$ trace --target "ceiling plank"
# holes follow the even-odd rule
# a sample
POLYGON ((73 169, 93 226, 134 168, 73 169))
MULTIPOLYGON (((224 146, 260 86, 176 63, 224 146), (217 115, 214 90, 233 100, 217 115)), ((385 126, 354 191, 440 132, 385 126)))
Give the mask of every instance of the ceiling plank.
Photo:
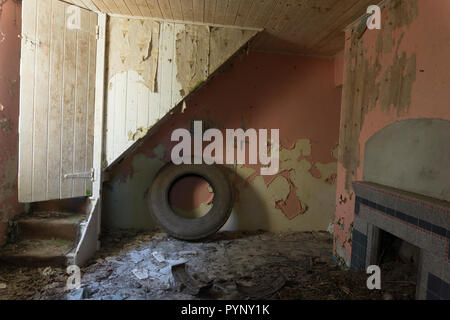
POLYGON ((158 0, 159 6, 160 8, 164 19, 171 20, 173 20, 173 17, 169 1, 165 0, 158 0))
POLYGON ((225 16, 228 5, 229 0, 219 0, 216 5, 216 9, 214 23, 217 24, 225 24, 225 16))
POLYGON ((254 0, 241 0, 241 1, 237 14, 236 19, 234 24, 238 26, 244 26, 250 13, 253 3, 254 0))
POLYGON ((173 19, 178 20, 184 20, 184 19, 181 2, 180 1, 182 0, 169 0, 169 2, 171 9, 173 17, 173 19))
POLYGON ((205 7, 204 22, 207 23, 214 23, 214 20, 216 8, 216 0, 204 0, 205 2, 205 7))
POLYGON ((158 0, 146 0, 148 6, 150 11, 151 11, 152 17, 160 19, 164 18, 163 17, 163 15, 159 5, 158 0))
POLYGON ((108 12, 106 13, 110 12, 109 8, 106 5, 103 1, 104 0, 92 0, 95 5, 99 10, 99 11, 104 12, 108 12))
POLYGON ((89 10, 94 11, 99 11, 99 8, 96 6, 95 5, 91 0, 82 0, 82 1, 89 10))
POLYGON ((131 12, 125 4, 124 0, 114 0, 114 1, 119 9, 121 14, 128 15, 132 14, 131 13, 131 12))
POLYGON ((238 11, 241 1, 242 0, 229 0, 229 2, 225 16, 224 23, 224 24, 229 25, 234 25, 235 23, 238 11))
POLYGON ((203 22, 204 22, 204 17, 205 1, 203 0, 193 0, 194 17, 194 21, 203 22))
POLYGON ((86 5, 80 0, 73 0, 70 2, 80 7, 85 8, 87 9, 86 5))
POLYGON ((261 11, 258 16, 254 24, 255 27, 259 26, 263 26, 266 24, 275 8, 277 7, 277 1, 271 0, 265 0, 265 2, 262 7, 261 11))
POLYGON ((109 9, 109 12, 107 13, 120 14, 120 10, 118 6, 117 5, 114 0, 102 0, 109 9))
POLYGON ((128 15, 161 19, 224 25, 266 29, 252 44, 252 48, 263 51, 278 52, 284 52, 322 56, 333 55, 344 49, 343 29, 365 13, 368 6, 382 0, 238 0, 63 0, 88 9, 114 14, 128 15))
POLYGON ((136 1, 137 0, 127 0, 126 2, 125 0, 126 7, 127 5, 128 10, 130 10, 132 15, 137 16, 143 16, 143 15, 138 8, 136 1))
POLYGON ((182 10, 183 12, 184 20, 189 21, 194 21, 193 2, 193 0, 183 0, 181 3, 182 10))
POLYGON ((136 0, 136 3, 138 8, 142 15, 142 16, 146 17, 150 17, 151 16, 151 12, 148 6, 146 1, 144 0, 136 0))
POLYGON ((282 0, 279 8, 280 10, 277 16, 272 18, 268 25, 265 26, 266 30, 270 35, 267 39, 264 47, 261 48, 268 50, 266 48, 272 45, 277 38, 272 35, 280 34, 280 30, 286 25, 289 19, 290 19, 288 15, 290 11, 291 7, 294 3, 294 0, 282 0))

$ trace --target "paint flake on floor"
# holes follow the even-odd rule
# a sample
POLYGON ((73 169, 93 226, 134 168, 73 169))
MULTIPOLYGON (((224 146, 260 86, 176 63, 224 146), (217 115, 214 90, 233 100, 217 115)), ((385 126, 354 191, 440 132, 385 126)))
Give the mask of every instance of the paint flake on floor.
POLYGON ((82 269, 81 288, 77 290, 65 291, 67 276, 65 270, 44 268, 36 269, 15 269, 1 268, 0 273, 0 283, 5 284, 0 291, 0 299, 64 299, 117 300, 193 299, 197 300, 208 299, 219 300, 259 298, 257 299, 305 299, 309 300, 360 299, 382 299, 387 296, 397 299, 413 299, 415 284, 408 285, 407 276, 390 271, 383 279, 383 291, 369 291, 366 286, 367 275, 363 272, 342 270, 332 260, 332 236, 325 232, 281 233, 251 232, 222 232, 203 242, 190 243, 176 240, 161 233, 146 233, 124 232, 106 234, 102 240, 103 247, 89 265, 82 269), (180 284, 180 278, 199 286, 199 290, 192 290, 180 284), (174 276, 174 267, 183 265, 183 274, 174 276))

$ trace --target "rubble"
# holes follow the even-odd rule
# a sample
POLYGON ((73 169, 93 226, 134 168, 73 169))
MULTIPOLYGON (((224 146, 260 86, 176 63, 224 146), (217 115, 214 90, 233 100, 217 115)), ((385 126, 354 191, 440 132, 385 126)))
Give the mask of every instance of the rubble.
POLYGON ((0 299, 82 299, 91 300, 198 299, 305 299, 312 300, 323 299, 330 300, 353 299, 414 299, 415 283, 401 265, 389 265, 382 277, 382 290, 369 291, 366 286, 367 276, 363 271, 342 270, 332 261, 332 236, 325 232, 286 233, 280 234, 257 232, 221 232, 204 242, 186 242, 173 239, 161 233, 143 233, 129 232, 118 234, 106 234, 102 239, 102 248, 91 262, 82 269, 81 291, 67 292, 65 288, 68 276, 65 269, 53 268, 47 270, 48 276, 43 276, 43 269, 0 268, 0 283, 9 284, 5 289, 0 289, 0 299), (171 274, 178 266, 182 272, 182 280, 171 274), (184 282, 184 288, 179 287, 184 282))

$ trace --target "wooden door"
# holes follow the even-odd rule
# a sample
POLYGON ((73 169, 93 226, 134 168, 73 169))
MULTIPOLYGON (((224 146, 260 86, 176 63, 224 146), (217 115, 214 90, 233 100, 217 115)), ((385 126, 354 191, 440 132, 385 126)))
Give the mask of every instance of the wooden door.
POLYGON ((19 129, 19 166, 18 189, 20 202, 32 202, 86 196, 92 194, 92 183, 90 175, 93 165, 94 122, 97 38, 97 25, 98 17, 96 13, 56 0, 22 0, 22 31, 21 76, 19 129))

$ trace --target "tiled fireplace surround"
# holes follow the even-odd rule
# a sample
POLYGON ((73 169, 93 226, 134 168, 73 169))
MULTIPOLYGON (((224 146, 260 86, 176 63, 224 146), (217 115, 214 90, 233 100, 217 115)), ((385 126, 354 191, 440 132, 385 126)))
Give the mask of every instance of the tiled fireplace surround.
POLYGON ((416 294, 416 298, 422 300, 450 300, 450 252, 449 248, 450 236, 450 203, 384 186, 366 182, 354 182, 353 186, 356 194, 355 217, 352 235, 351 269, 364 269, 368 266, 376 264, 381 229, 420 248, 420 254, 416 294))

